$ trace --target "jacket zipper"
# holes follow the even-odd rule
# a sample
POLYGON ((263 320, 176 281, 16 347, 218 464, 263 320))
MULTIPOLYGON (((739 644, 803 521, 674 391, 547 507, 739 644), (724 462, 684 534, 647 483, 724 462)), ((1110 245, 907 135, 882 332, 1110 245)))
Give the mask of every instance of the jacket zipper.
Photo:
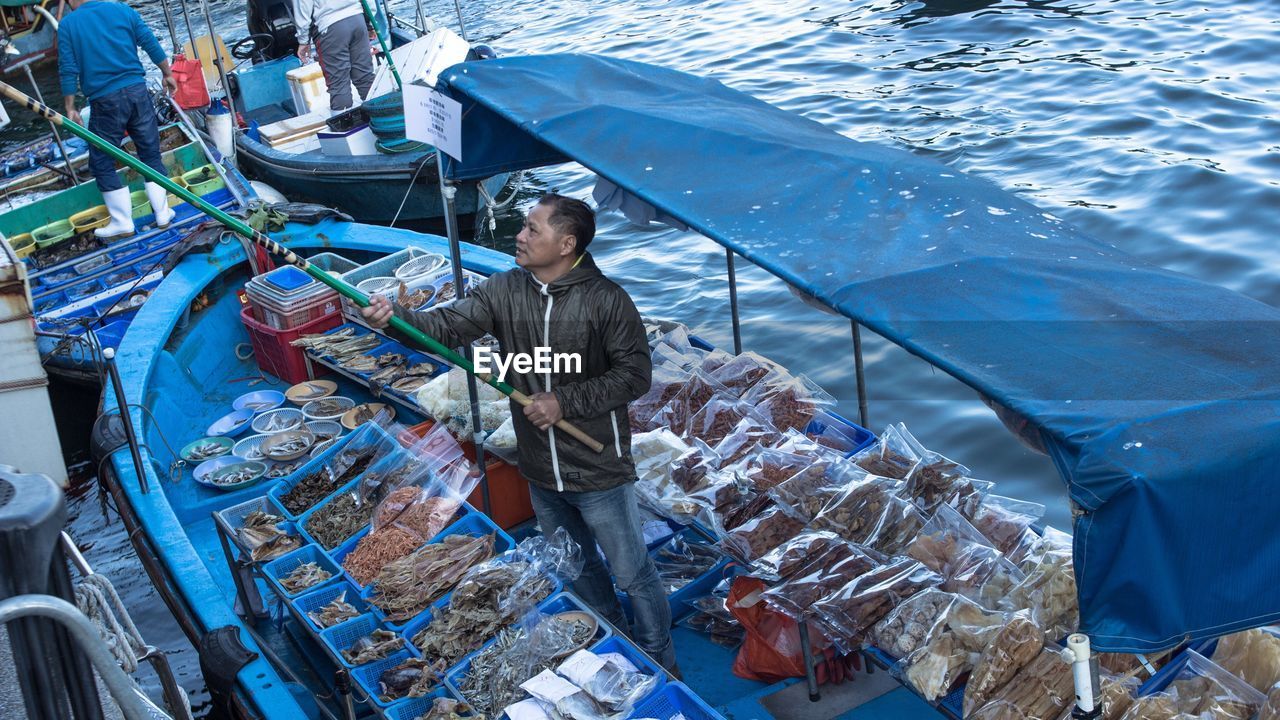
MULTIPOLYGON (((558 492, 564 492, 564 487, 558 465, 558 458, 556 444, 555 428, 553 426, 548 428, 551 459, 558 492)), ((541 294, 547 298, 547 303, 544 315, 544 325, 543 340, 544 346, 549 348, 549 322, 555 298, 548 293, 546 284, 539 282, 541 289, 541 294)), ((551 392, 551 373, 547 372, 544 384, 544 392, 551 392)))
POLYGON ((612 410, 610 414, 615 443, 615 452, 617 457, 621 459, 620 437, 616 415, 616 410, 612 410))

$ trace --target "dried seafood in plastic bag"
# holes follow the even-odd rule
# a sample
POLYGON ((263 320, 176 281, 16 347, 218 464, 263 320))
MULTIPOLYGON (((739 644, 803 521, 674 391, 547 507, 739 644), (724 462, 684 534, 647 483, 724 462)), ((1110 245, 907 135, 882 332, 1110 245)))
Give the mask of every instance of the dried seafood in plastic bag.
POLYGON ((709 570, 724 559, 723 554, 713 546, 702 542, 691 542, 683 535, 677 535, 658 550, 654 557, 654 563, 666 594, 670 595, 706 574, 709 570))
POLYGON ((758 354, 748 351, 732 357, 712 373, 712 377, 737 397, 742 397, 757 383, 772 373, 785 375, 786 371, 782 367, 758 354))
POLYGON ((1257 720, 1280 720, 1280 681, 1279 681, 1269 689, 1265 703, 1259 712, 1257 720))
POLYGON ((835 546, 808 567, 803 575, 797 575, 763 592, 762 599, 773 609, 796 620, 805 619, 813 612, 815 603, 879 566, 883 558, 851 544, 835 546))
POLYGON ((657 417, 660 410, 678 394, 689 378, 689 373, 682 369, 668 365, 655 363, 650 382, 650 389, 643 395, 629 404, 628 411, 632 430, 637 433, 655 429, 658 425, 657 417))
POLYGON ((568 679, 611 712, 621 713, 631 708, 653 690, 660 679, 655 675, 639 671, 628 662, 626 666, 621 665, 625 658, 617 659, 613 657, 597 655, 588 650, 579 650, 562 662, 557 669, 558 674, 568 679))
POLYGON ((941 630, 947 612, 957 597, 953 594, 936 588, 929 588, 916 594, 896 607, 887 616, 874 626, 869 639, 872 644, 895 658, 905 658, 921 648, 941 630))
MULTIPOLYGON (((1187 662, 1162 694, 1171 696, 1178 711, 1190 715, 1225 720, 1249 720, 1266 702, 1266 696, 1237 676, 1192 650, 1186 650, 1187 662)), ((1138 707, 1136 703, 1125 716, 1126 720, 1143 716, 1133 714, 1138 707)))
POLYGON ((348 647, 341 651, 342 656, 354 666, 365 664, 390 656, 404 647, 402 639, 397 633, 381 628, 376 628, 369 634, 357 639, 348 647))
POLYGON ((696 370, 688 378, 680 389, 659 412, 655 419, 658 425, 666 426, 675 434, 682 437, 689 437, 688 429, 692 419, 715 395, 728 393, 719 382, 696 370))
POLYGON ((818 385, 802 375, 775 374, 767 376, 753 386, 744 399, 759 407, 760 412, 781 432, 790 429, 804 431, 819 412, 835 407, 835 400, 818 385))
POLYGON ((360 615, 359 611, 352 605, 346 601, 346 595, 345 590, 336 598, 322 607, 307 613, 308 617, 321 629, 332 627, 360 615))
POLYGON ((1228 635, 1220 639, 1212 657, 1212 661, 1234 675, 1243 679, 1260 692, 1267 692, 1280 678, 1280 628, 1270 627, 1253 629, 1228 635))
POLYGON ((863 574, 814 604, 814 609, 831 631, 831 639, 843 652, 851 652, 857 649, 870 629, 903 601, 922 590, 940 585, 944 579, 917 561, 906 558, 896 558, 885 565, 863 574))
POLYGON ((719 468, 724 469, 781 440, 782 436, 763 416, 754 411, 750 411, 743 417, 713 447, 716 456, 720 461, 719 468))
POLYGON ((459 534, 446 536, 439 542, 427 545, 387 564, 372 581, 373 593, 368 600, 380 608, 391 622, 402 622, 414 617, 450 590, 473 567, 491 558, 493 554, 494 535, 472 536, 459 534))
POLYGON ((871 528, 861 540, 864 544, 886 554, 893 555, 900 554, 905 547, 915 538, 926 523, 926 519, 913 504, 903 498, 890 496, 887 501, 883 510, 871 528))
POLYGON ((530 677, 552 667, 562 658, 589 642, 594 632, 593 628, 579 621, 566 619, 563 615, 545 615, 537 613, 520 621, 520 625, 507 627, 500 631, 493 642, 470 658, 466 671, 456 678, 456 688, 486 717, 495 717, 507 706, 523 697, 525 692, 518 686, 530 677))
POLYGON ((778 503, 791 509, 795 514, 811 521, 822 512, 823 508, 849 490, 850 486, 865 482, 867 477, 866 473, 841 458, 825 457, 812 458, 811 464, 768 492, 778 503))
POLYGON ((1031 619, 1029 611, 1020 611, 1009 618, 1008 622, 996 633, 992 641, 984 650, 973 670, 966 685, 963 704, 965 717, 970 715, 993 697, 998 690, 1036 657, 1044 646, 1045 638, 1043 630, 1031 619))
MULTIPOLYGON (((695 438, 704 442, 709 446, 715 446, 727 437, 740 422, 755 414, 751 405, 725 393, 718 393, 708 400, 689 420, 685 428, 684 435, 690 438, 695 438)), ((753 417, 753 424, 765 428, 769 421, 758 417, 753 417)))
POLYGON ((1067 706, 1074 702, 1075 696, 1071 670, 1070 666, 1062 661, 1057 649, 1046 647, 995 693, 990 701, 979 708, 969 717, 989 720, 1017 718, 1021 720, 1056 720, 1067 706))
POLYGON ((821 565, 830 554, 837 553, 848 554, 850 547, 849 542, 831 531, 805 530, 793 538, 761 556, 753 565, 752 574, 774 584, 813 572, 811 568, 821 565))
POLYGON ((906 554, 947 578, 944 588, 981 602, 985 595, 991 602, 982 602, 989 606, 1009 592, 1015 584, 1023 579, 1021 572, 1007 562, 959 512, 948 506, 941 506, 916 537, 905 549, 906 554), (989 580, 994 580, 993 586, 983 593, 989 580))
POLYGON ((439 661, 432 662, 419 658, 410 658, 397 665, 384 671, 378 679, 379 696, 385 703, 404 698, 423 697, 442 685, 447 666, 439 661))
MULTIPOLYGON (((921 447, 918 451, 921 459, 910 472, 902 489, 902 495, 910 499, 924 511, 931 512, 939 505, 955 498, 964 498, 958 501, 976 505, 982 494, 974 485, 967 468, 933 451, 925 450, 921 447)), ((917 442, 904 428, 902 432, 910 442, 917 442)))
POLYGON ((906 669, 904 677, 927 701, 933 702, 948 693, 964 675, 970 671, 993 636, 1005 622, 1003 613, 987 611, 968 599, 956 596, 944 616, 931 631, 925 644, 902 661, 906 669))
POLYGON ((812 456, 796 454, 771 448, 765 448, 745 458, 734 466, 726 468, 742 476, 753 490, 765 492, 789 479, 810 466, 813 462, 812 456))
POLYGON ((291 593, 296 594, 306 589, 322 583, 332 577, 332 573, 322 568, 316 562, 302 563, 289 573, 279 578, 280 584, 291 593))
POLYGON ((898 423, 889 426, 883 431, 875 443, 856 454, 852 459, 855 464, 871 474, 898 480, 906 480, 920 459, 918 444, 906 429, 904 424, 898 423))
POLYGON ((507 562, 504 558, 497 558, 484 564, 471 568, 455 588, 448 604, 412 639, 413 643, 425 656, 440 658, 450 665, 476 649, 517 618, 519 603, 509 602, 512 593, 517 592, 522 599, 532 604, 550 595, 554 587, 550 578, 538 571, 533 563, 522 561, 507 562))
POLYGON ((1043 627, 1047 636, 1053 638, 1060 638, 1075 630, 1078 624, 1079 613, 1071 549, 1055 546, 1042 552, 1038 563, 1027 571, 1025 579, 1014 587, 997 603, 1000 609, 1014 611, 1024 608, 1030 609, 1037 623, 1043 627))
POLYGON ((842 475, 842 489, 836 496, 832 497, 813 520, 812 528, 832 531, 853 542, 864 543, 879 524, 899 484, 887 479, 873 476, 855 468, 842 475))
POLYGON ((1006 554, 1010 553, 1018 546, 1023 535, 1033 523, 1043 516, 1045 509, 1043 505, 995 495, 986 495, 972 513, 966 513, 973 525, 997 549, 1006 554))
POLYGON ((779 507, 774 507, 724 535, 722 539, 722 545, 731 555, 749 561, 762 555, 798 534, 804 527, 805 523, 779 507))

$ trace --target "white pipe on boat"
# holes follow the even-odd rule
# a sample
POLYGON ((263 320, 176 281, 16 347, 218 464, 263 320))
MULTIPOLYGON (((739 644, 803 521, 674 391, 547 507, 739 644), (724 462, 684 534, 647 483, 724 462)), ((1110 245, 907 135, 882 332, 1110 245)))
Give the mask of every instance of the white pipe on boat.
POLYGON ((1071 664, 1076 698, 1076 706, 1072 714, 1072 718, 1098 718, 1102 709, 1098 706, 1098 687, 1097 674, 1092 658, 1089 637, 1081 633, 1073 633, 1067 639, 1067 646, 1062 652, 1063 660, 1071 664))
POLYGON ((55 31, 59 29, 59 21, 46 9, 40 5, 31 5, 33 11, 45 18, 52 26, 55 31))

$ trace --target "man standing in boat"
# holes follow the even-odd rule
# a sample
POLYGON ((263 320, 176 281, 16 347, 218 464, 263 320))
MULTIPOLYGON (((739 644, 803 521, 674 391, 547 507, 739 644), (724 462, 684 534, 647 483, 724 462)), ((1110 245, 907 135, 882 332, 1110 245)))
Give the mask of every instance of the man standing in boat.
POLYGON ((330 109, 335 112, 350 108, 354 101, 350 90, 353 83, 362 100, 366 97, 375 79, 369 34, 359 0, 294 0, 294 21, 297 29, 298 57, 304 63, 311 63, 312 29, 314 25, 315 40, 330 100, 330 109))
POLYGON ((627 293, 601 273, 586 249, 595 234, 594 214, 584 202, 554 194, 544 195, 527 218, 516 242, 516 269, 491 276, 454 304, 421 312, 408 311, 377 295, 362 314, 373 327, 385 327, 394 313, 447 346, 466 348, 487 332, 498 339, 502 354, 533 356, 538 352, 581 354, 580 366, 544 372, 508 372, 506 381, 531 397, 533 404, 523 408, 512 402, 521 473, 529 479, 533 506, 544 535, 563 526, 583 549, 585 563, 574 589, 608 620, 624 630, 628 628, 607 569, 595 547, 602 548, 619 588, 630 596, 635 621, 633 639, 669 670, 677 668, 670 632, 671 612, 653 562, 646 551, 634 488, 636 474, 631 455, 627 404, 649 390, 652 362, 641 317, 627 293), (552 427, 564 417, 607 446, 598 454, 552 427))
MULTIPOLYGON (((81 90, 89 101, 91 112, 88 129, 118 147, 127 133, 132 138, 139 159, 158 172, 168 174, 163 162, 157 118, 145 81, 145 73, 137 52, 141 47, 161 71, 165 90, 170 93, 178 89, 168 59, 155 35, 132 8, 113 0, 69 0, 73 10, 61 23, 58 30, 60 83, 67 117, 77 123, 83 123, 75 104, 77 89, 81 90)), ((103 151, 91 145, 89 149, 89 164, 110 216, 109 224, 94 231, 102 239, 125 237, 135 233, 130 193, 118 177, 115 161, 103 151)), ((144 185, 158 227, 168 227, 175 214, 168 204, 167 191, 148 180, 144 185)))

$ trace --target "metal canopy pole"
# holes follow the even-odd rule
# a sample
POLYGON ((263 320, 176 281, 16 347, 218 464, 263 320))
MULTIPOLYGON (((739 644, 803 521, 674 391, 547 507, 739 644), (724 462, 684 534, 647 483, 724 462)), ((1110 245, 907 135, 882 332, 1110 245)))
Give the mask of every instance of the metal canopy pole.
POLYGON ((460 3, 460 0, 454 0, 455 7, 459 23, 460 36, 465 41, 469 42, 467 36, 460 3))
POLYGON ((201 61, 199 50, 189 16, 189 10, 186 0, 179 0, 182 8, 184 21, 187 29, 189 40, 191 44, 192 53, 195 60, 201 61))
POLYGON ((851 320, 851 329, 854 348, 855 372, 859 411, 859 424, 864 428, 869 428, 868 406, 865 383, 864 367, 859 323, 855 320, 851 320))
POLYGON ((102 351, 106 367, 119 408, 119 413, 130 451, 141 492, 145 495, 149 493, 149 488, 146 477, 145 466, 141 459, 139 446, 129 410, 129 406, 125 397, 122 383, 115 362, 115 349, 108 347, 102 351))
POLYGON ((742 346, 736 282, 736 275, 734 253, 732 249, 726 247, 725 251, 729 283, 729 291, 732 320, 733 344, 735 355, 742 353, 742 346))
MULTIPOLYGON (((74 169, 73 162, 67 151, 57 125, 51 122, 50 126, 56 143, 66 165, 67 170, 70 175, 73 185, 79 185, 79 181, 74 169)), ((29 60, 20 65, 33 89, 36 99, 43 104, 42 94, 30 68, 34 60, 29 60)), ((7 73, 17 68, 11 67, 6 69, 7 73)))
MULTIPOLYGON (((235 125, 234 117, 236 110, 230 92, 230 88, 226 71, 221 56, 218 51, 217 41, 218 37, 211 16, 207 0, 201 0, 201 8, 208 28, 212 51, 212 61, 219 73, 223 94, 227 101, 228 107, 232 114, 233 133, 235 125)), ((194 38, 192 43, 194 51, 195 43, 194 38)), ((235 151, 233 142, 233 160, 235 151)))
MULTIPOLYGON (((446 180, 444 172, 445 159, 442 151, 437 150, 436 155, 438 174, 442 196, 445 221, 453 269, 455 298, 461 299, 465 291, 465 278, 462 264, 458 225, 455 202, 457 188, 454 182, 446 180)), ((488 516, 491 512, 490 491, 487 474, 487 465, 484 449, 484 432, 481 419, 477 385, 473 374, 468 373, 467 378, 473 433, 473 440, 476 450, 476 464, 479 470, 482 504, 482 511, 488 516)))
POLYGON ((810 702, 818 702, 821 698, 816 676, 815 662, 812 652, 807 622, 801 619, 797 624, 802 654, 802 661, 805 667, 808 694, 810 702))
POLYGON ((176 29, 172 12, 169 6, 169 0, 161 0, 162 7, 165 17, 166 25, 170 35, 174 54, 178 53, 180 49, 180 45, 177 36, 176 29))

